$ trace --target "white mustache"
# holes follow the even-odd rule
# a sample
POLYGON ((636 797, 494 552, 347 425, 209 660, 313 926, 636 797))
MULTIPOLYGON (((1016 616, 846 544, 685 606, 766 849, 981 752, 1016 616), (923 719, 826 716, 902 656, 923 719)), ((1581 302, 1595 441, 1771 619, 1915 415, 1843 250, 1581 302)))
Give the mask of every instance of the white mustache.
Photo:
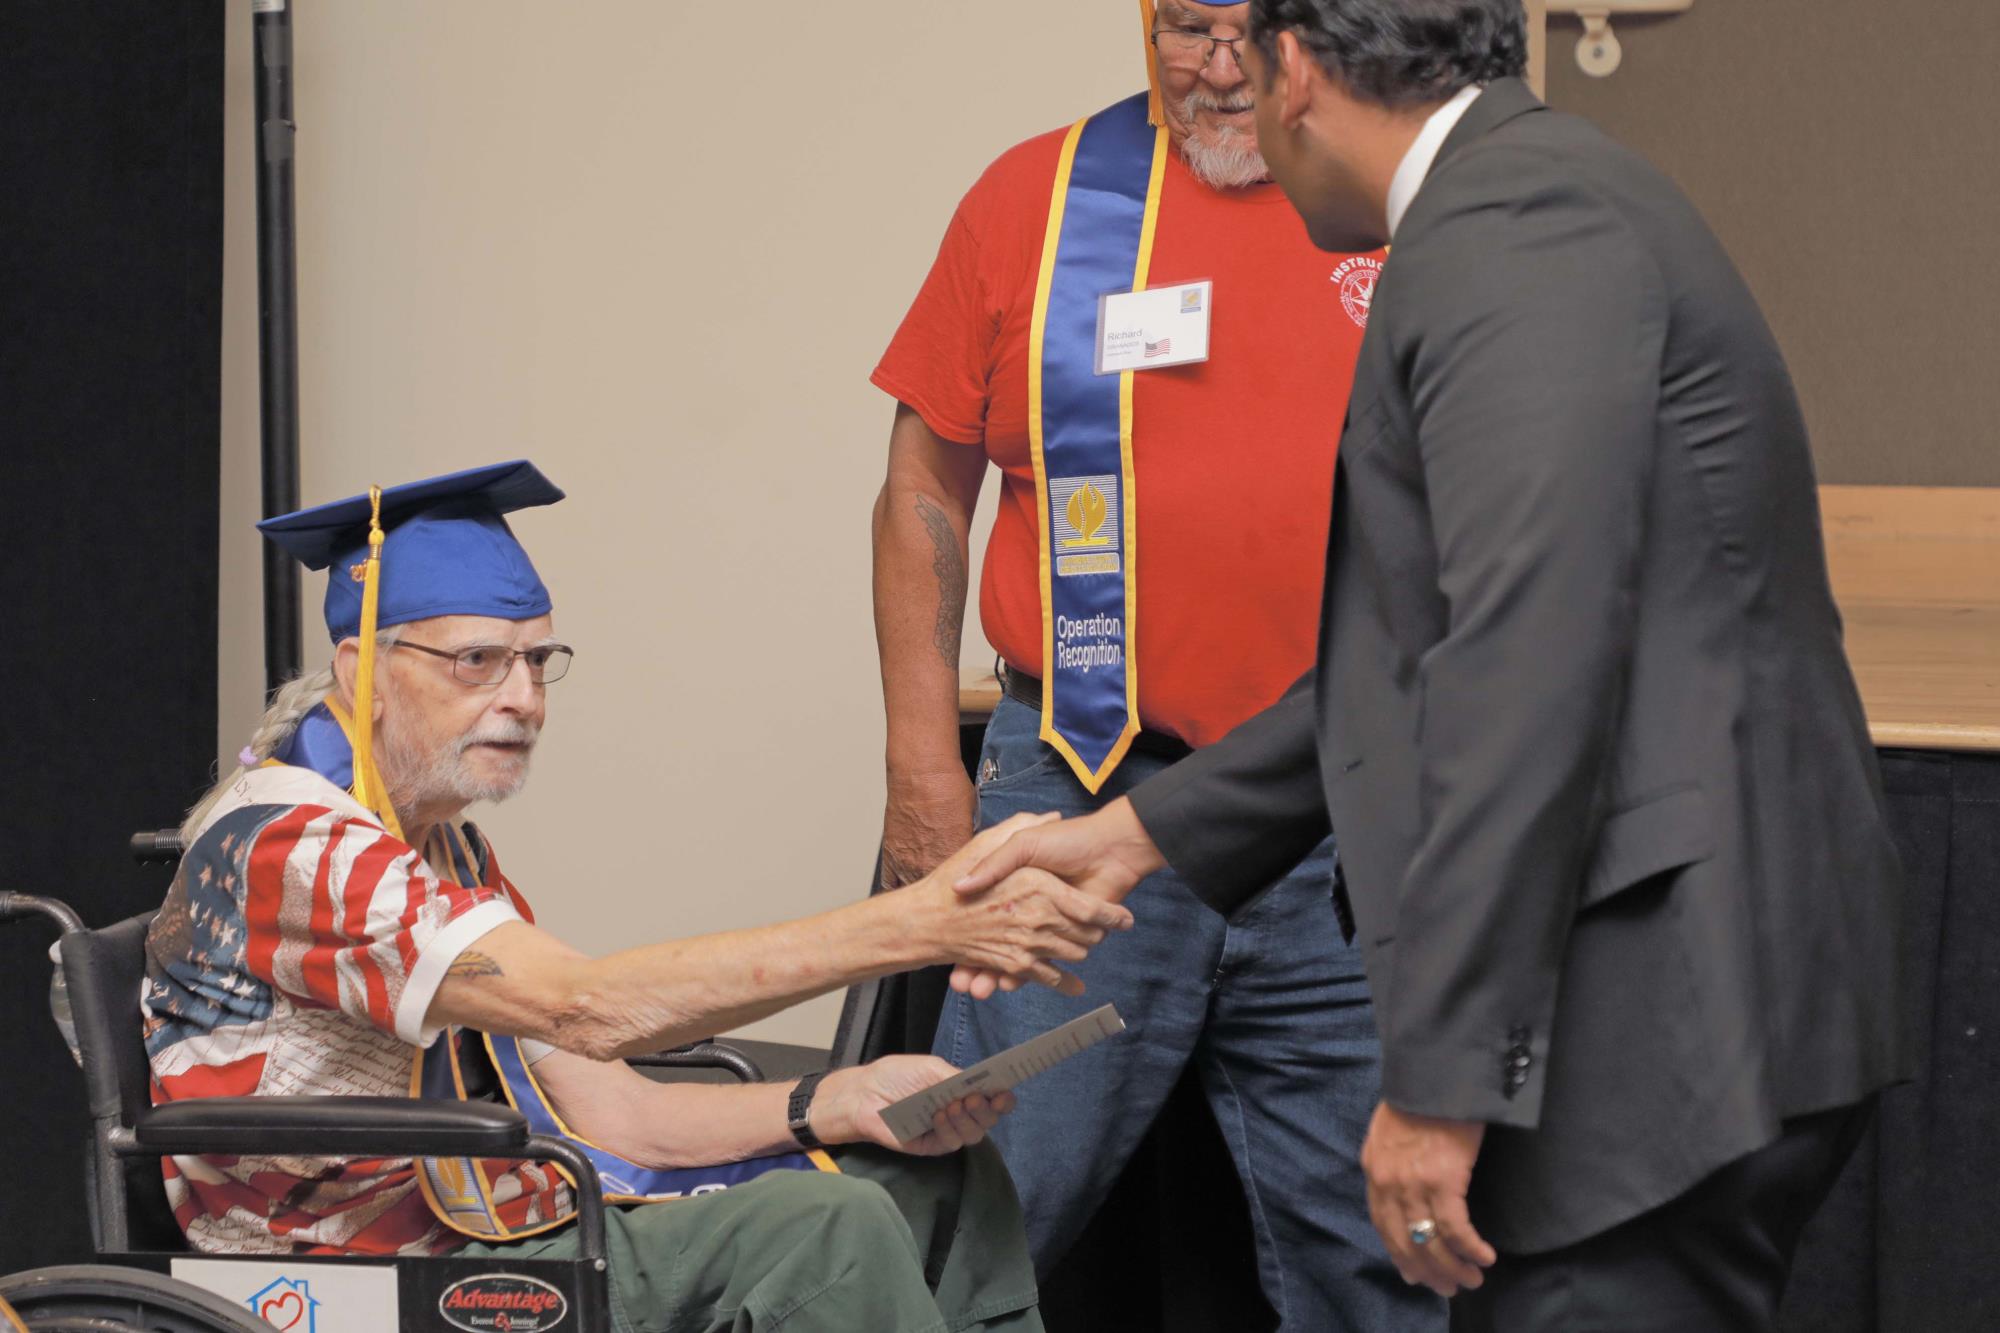
POLYGON ((1191 119, 1193 112, 1201 110, 1210 110, 1225 114, 1238 114, 1251 111, 1254 107, 1254 101, 1246 100, 1239 103, 1232 101, 1225 101, 1198 89, 1189 94, 1184 103, 1184 109, 1191 119))
POLYGON ((456 751, 461 754, 473 746, 485 744, 517 744, 532 748, 538 737, 538 728, 528 723, 501 724, 469 735, 457 741, 456 751))

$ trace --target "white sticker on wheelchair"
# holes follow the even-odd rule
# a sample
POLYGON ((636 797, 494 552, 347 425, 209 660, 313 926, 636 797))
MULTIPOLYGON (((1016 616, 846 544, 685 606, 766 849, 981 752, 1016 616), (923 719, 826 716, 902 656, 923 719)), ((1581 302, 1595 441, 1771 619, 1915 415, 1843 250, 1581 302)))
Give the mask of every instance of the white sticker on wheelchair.
POLYGON ((213 1292, 231 1303, 249 1309, 281 1333, 379 1333, 400 1327, 395 1266, 347 1262, 324 1263, 178 1258, 171 1261, 171 1276, 213 1292))

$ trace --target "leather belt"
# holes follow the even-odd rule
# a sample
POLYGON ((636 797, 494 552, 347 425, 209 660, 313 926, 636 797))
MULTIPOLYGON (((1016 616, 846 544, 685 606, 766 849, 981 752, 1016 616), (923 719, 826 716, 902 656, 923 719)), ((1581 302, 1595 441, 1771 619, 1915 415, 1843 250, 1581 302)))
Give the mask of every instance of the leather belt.
MULTIPOLYGON (((1172 762, 1193 754, 1193 747, 1178 737, 1162 732, 1142 730, 1134 737, 1130 750, 1172 762)), ((1043 688, 1041 679, 1006 665, 1000 674, 1003 691, 1007 697, 1039 714, 1042 707, 1043 688)))

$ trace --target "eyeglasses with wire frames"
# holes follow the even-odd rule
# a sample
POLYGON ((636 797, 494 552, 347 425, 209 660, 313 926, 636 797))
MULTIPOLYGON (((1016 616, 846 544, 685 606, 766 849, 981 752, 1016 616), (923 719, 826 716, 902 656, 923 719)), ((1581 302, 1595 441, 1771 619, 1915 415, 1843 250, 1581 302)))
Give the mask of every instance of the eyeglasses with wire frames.
POLYGON ((1152 42, 1164 61, 1172 67, 1194 70, 1205 68, 1214 57, 1217 46, 1226 48, 1240 69, 1242 63, 1241 45, 1247 37, 1220 38, 1203 31, 1175 28, 1156 28, 1151 34, 1152 42))
POLYGON ((518 650, 502 645, 473 645, 453 650, 446 650, 404 640, 392 646, 412 649, 451 661, 453 677, 464 683, 482 686, 498 685, 507 679, 516 658, 525 661, 533 684, 544 685, 559 680, 567 673, 574 655, 572 647, 559 644, 546 644, 518 650))

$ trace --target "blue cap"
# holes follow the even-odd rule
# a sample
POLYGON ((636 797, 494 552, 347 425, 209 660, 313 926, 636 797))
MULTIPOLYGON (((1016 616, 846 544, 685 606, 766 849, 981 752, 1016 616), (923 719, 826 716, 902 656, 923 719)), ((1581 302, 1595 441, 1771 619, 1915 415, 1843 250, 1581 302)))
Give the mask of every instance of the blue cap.
MULTIPOLYGON (((383 489, 380 520, 384 531, 377 622, 381 628, 443 615, 476 615, 512 620, 532 619, 552 610, 551 596, 502 514, 559 501, 565 497, 531 462, 516 460, 383 489)), ((367 561, 371 502, 365 494, 259 522, 261 532, 311 570, 332 568, 325 599, 325 623, 334 642, 359 634, 363 586, 349 571, 367 561)))

